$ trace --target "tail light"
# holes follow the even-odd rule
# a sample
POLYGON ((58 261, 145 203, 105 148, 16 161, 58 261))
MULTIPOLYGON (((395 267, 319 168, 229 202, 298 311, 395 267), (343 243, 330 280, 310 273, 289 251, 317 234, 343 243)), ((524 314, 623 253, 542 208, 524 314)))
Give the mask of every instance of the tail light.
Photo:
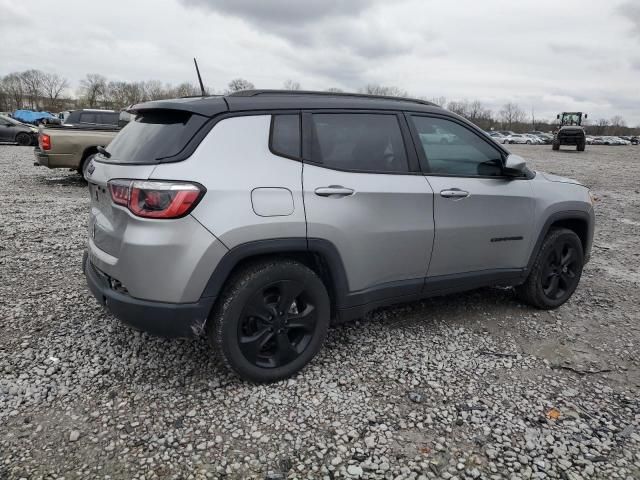
POLYGON ((108 182, 110 192, 112 200, 115 204, 127 207, 134 215, 145 218, 170 219, 183 217, 193 210, 206 191, 201 185, 188 182, 154 181, 115 179, 108 182))
POLYGON ((46 134, 40 133, 38 137, 39 146, 41 150, 50 150, 51 148, 51 141, 50 136, 46 134))

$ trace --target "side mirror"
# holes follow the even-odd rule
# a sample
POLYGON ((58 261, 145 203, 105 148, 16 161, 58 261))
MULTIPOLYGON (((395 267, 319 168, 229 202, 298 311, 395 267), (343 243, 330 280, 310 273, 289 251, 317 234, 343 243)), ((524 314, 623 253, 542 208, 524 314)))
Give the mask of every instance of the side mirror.
POLYGON ((587 119, 588 117, 588 115, 586 114, 584 114, 584 118, 587 119))
POLYGON ((509 154, 505 162, 503 171, 507 176, 520 177, 525 176, 528 170, 527 168, 525 159, 518 155, 513 154, 509 154))
POLYGON ((558 113, 557 117, 558 121, 560 119, 560 115, 558 113))

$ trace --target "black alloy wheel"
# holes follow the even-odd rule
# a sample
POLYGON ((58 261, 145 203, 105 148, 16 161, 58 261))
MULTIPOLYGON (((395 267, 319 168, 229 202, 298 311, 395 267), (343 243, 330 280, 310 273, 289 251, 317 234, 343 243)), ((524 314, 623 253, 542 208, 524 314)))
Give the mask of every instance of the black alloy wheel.
POLYGON ((565 296, 568 291, 573 291, 577 285, 579 278, 578 253, 569 241, 558 241, 549 252, 545 261, 540 279, 543 292, 550 300, 558 300, 565 296))
POLYGON ((312 299, 305 291, 305 285, 296 280, 280 280, 258 290, 247 302, 238 325, 238 343, 245 358, 254 365, 264 368, 280 367, 293 361, 308 347, 314 332, 317 319, 317 310, 312 299))
POLYGON ((516 287, 517 294, 524 302, 541 309, 554 309, 565 303, 573 294, 579 284, 584 263, 584 255, 582 242, 575 232, 566 228, 553 228, 546 236, 536 256, 527 278, 523 284, 516 287))
POLYGON ((217 355, 228 368, 244 379, 261 383, 277 381, 291 376, 303 368, 318 352, 325 340, 330 321, 331 309, 330 300, 324 283, 313 270, 301 263, 290 259, 275 258, 250 263, 238 269, 225 284, 223 292, 216 303, 207 325, 209 340, 217 355))

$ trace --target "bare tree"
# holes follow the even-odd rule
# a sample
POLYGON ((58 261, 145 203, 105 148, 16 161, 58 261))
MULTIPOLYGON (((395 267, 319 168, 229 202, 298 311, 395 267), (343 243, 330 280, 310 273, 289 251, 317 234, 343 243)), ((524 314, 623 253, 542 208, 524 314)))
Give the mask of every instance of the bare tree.
POLYGON ((20 73, 11 73, 2 78, 2 87, 7 96, 9 108, 9 110, 19 109, 23 107, 23 104, 25 95, 23 83, 20 73))
POLYGON ((83 94, 84 100, 89 107, 97 107, 100 101, 105 100, 105 95, 107 92, 107 80, 103 75, 97 74, 87 74, 85 79, 81 80, 80 87, 83 94))
POLYGON ((44 73, 43 76, 43 92, 46 100, 47 108, 50 110, 58 110, 61 106, 60 98, 62 94, 69 86, 67 79, 56 74, 44 73))
POLYGON ((595 131, 597 135, 606 135, 609 124, 609 120, 602 118, 596 122, 595 129, 595 131))
POLYGON ((508 102, 510 103, 505 104, 500 112, 500 117, 503 123, 508 130, 512 130, 516 126, 524 121, 526 116, 525 112, 516 104, 508 102))
POLYGON ((624 130, 626 130, 626 123, 623 117, 619 115, 615 115, 615 116, 611 118, 610 123, 613 136, 614 135, 623 135, 624 130))
POLYGON ((30 108, 37 109, 41 106, 39 100, 43 97, 44 89, 44 73, 39 70, 32 69, 21 73, 20 75, 22 79, 24 92, 28 99, 30 108))
POLYGON ((188 82, 184 82, 169 91, 169 98, 177 98, 182 97, 195 96, 200 95, 200 87, 188 82))
POLYGON ((289 79, 284 82, 283 87, 286 90, 292 90, 296 91, 301 89, 301 85, 299 82, 289 79))
POLYGON ((253 83, 241 78, 237 78, 229 82, 228 87, 226 92, 231 93, 244 90, 251 90, 255 88, 253 83))
POLYGON ((371 95, 388 96, 406 97, 409 96, 407 91, 395 86, 384 86, 377 84, 367 84, 360 92, 371 95))
POLYGON ((145 82, 145 88, 146 96, 148 100, 156 100, 168 98, 167 94, 168 88, 164 88, 161 81, 156 80, 152 80, 145 82))
POLYGON ((445 107, 447 101, 446 97, 442 96, 438 97, 432 97, 427 100, 441 107, 445 107))
POLYGON ((462 116, 467 117, 468 113, 468 102, 464 101, 450 101, 447 105, 447 109, 452 112, 462 116))

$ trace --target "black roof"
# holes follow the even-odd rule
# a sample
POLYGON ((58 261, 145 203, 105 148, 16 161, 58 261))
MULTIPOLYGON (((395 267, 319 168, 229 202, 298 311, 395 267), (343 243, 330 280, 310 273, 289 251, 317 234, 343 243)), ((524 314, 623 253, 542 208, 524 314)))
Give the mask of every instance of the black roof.
POLYGON ((135 105, 128 110, 135 111, 150 109, 167 109, 188 111, 207 116, 213 116, 226 111, 241 111, 287 109, 363 109, 421 111, 425 112, 442 111, 441 107, 433 103, 417 99, 349 93, 279 90, 245 90, 222 96, 191 97, 177 99, 153 101, 135 105))

